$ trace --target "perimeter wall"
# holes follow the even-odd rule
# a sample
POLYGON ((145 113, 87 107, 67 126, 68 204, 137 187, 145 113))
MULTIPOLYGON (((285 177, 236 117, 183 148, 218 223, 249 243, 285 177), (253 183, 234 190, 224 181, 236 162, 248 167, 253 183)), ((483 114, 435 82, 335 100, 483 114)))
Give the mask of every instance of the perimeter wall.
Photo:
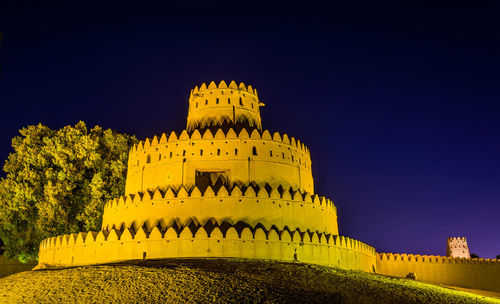
POLYGON ((204 227, 200 227, 194 235, 187 226, 179 233, 173 228, 169 228, 163 233, 155 226, 149 235, 142 227, 133 235, 131 230, 125 229, 123 233, 118 230, 82 233, 54 237, 41 242, 39 254, 39 264, 37 268, 61 267, 118 262, 127 260, 195 257, 259 259, 294 262, 293 261, 340 267, 346 269, 360 270, 370 272, 376 272, 376 253, 374 248, 358 241, 344 237, 297 231, 291 232, 287 230, 279 231, 273 229, 266 231, 260 227, 251 229, 246 226, 239 234, 234 227, 230 227, 224 234, 217 226, 208 233, 204 227))
POLYGON ((381 253, 377 255, 377 273, 392 276, 401 277, 405 277, 411 272, 416 274, 417 280, 431 283, 458 286, 467 288, 488 290, 500 292, 500 260, 454 258, 439 256, 425 256, 408 254, 401 254, 381 253))

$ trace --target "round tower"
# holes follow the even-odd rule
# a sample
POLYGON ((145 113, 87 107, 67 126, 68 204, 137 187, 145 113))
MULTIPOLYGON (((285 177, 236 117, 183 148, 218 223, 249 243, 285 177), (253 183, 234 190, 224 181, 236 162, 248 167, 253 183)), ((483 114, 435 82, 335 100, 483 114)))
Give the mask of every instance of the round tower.
POLYGON ((375 271, 375 250, 366 244, 338 235, 337 210, 333 202, 314 193, 314 187, 309 149, 299 140, 284 134, 263 129, 259 109, 263 104, 259 102, 257 91, 250 86, 238 85, 233 81, 228 85, 223 80, 217 85, 213 82, 196 87, 191 91, 186 129, 179 133, 172 132, 141 141, 131 149, 129 155, 125 195, 105 203, 101 231, 56 237, 44 240, 40 246, 39 265, 81 265, 140 259, 151 259, 187 257, 211 257, 265 259, 285 261, 300 261, 368 271, 375 271))

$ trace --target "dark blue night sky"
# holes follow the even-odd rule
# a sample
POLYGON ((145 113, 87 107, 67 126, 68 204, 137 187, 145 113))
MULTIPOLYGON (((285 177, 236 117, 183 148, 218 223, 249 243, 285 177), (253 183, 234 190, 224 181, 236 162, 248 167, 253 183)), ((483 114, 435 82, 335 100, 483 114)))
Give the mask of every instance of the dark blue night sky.
POLYGON ((317 193, 332 198, 338 207, 340 233, 375 246, 379 252, 399 252, 446 255, 446 237, 466 236, 471 251, 484 258, 500 254, 500 34, 500 5, 495 1, 424 3, 409 5, 354 2, 350 5, 334 5, 324 7, 317 3, 259 5, 252 2, 227 2, 219 7, 211 4, 172 4, 160 1, 121 1, 105 5, 84 1, 60 1, 44 5, 12 1, 0 5, 0 31, 4 34, 1 46, 0 102, 3 114, 0 123, 0 158, 4 160, 11 151, 10 140, 24 126, 40 122, 54 128, 83 121, 135 135, 141 139, 185 127, 189 91, 196 85, 213 80, 241 81, 257 88, 265 107, 261 109, 265 129, 287 133, 303 141, 311 151, 317 193))

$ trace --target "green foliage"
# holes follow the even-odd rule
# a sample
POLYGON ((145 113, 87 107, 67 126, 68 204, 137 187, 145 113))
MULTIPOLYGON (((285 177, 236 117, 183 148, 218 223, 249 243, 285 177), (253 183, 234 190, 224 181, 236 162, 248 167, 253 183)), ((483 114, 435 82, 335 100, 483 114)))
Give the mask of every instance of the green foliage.
POLYGON ((100 230, 103 208, 106 201, 124 193, 128 153, 130 147, 138 141, 132 136, 118 133, 109 129, 105 130, 98 126, 88 130, 85 123, 81 121, 74 126, 67 126, 55 131, 43 125, 29 126, 20 130, 21 135, 12 139, 13 152, 8 157, 3 168, 6 174, 0 181, 0 238, 4 243, 3 247, 8 257, 14 257, 23 262, 37 259, 39 242, 43 239, 61 234, 90 230, 100 230))

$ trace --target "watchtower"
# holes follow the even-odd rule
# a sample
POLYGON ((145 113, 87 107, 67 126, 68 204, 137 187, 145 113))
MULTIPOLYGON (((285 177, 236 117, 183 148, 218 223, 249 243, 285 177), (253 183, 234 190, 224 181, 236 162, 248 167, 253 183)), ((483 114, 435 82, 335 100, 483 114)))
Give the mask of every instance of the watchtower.
POLYGON ((447 256, 449 257, 470 258, 470 254, 466 239, 465 237, 451 237, 447 239, 447 256))

